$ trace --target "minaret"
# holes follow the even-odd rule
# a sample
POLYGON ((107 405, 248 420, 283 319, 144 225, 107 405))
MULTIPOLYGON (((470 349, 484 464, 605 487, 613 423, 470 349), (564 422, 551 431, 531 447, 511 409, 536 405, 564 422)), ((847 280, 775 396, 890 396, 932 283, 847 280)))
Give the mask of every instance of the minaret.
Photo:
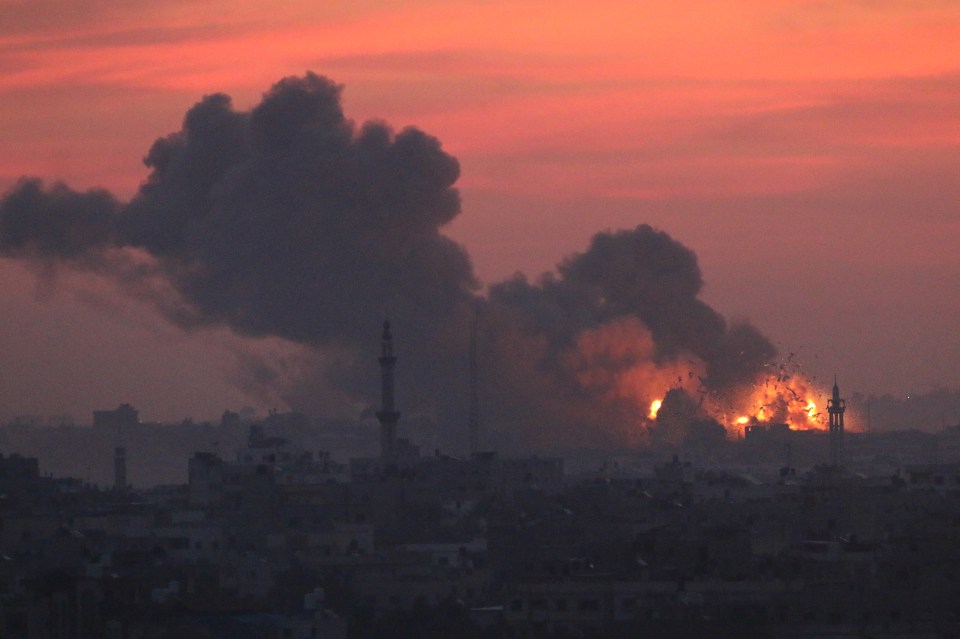
POLYGON ((394 367, 397 359, 393 354, 393 346, 389 320, 385 321, 383 326, 382 341, 382 352, 379 361, 381 369, 381 410, 376 413, 381 425, 381 457, 384 462, 392 462, 395 455, 396 431, 400 413, 395 410, 394 399, 394 367))
POLYGON ((829 440, 831 460, 831 465, 836 468, 840 465, 842 458, 842 449, 844 429, 844 422, 845 402, 840 396, 840 392, 835 377, 835 383, 833 387, 833 391, 832 398, 828 400, 829 425, 829 440))

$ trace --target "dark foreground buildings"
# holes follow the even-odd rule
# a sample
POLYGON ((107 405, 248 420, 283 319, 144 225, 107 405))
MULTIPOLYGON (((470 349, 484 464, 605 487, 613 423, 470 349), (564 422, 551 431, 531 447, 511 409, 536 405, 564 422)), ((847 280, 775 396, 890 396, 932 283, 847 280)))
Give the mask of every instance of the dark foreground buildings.
MULTIPOLYGON (((960 457, 901 467, 899 472, 852 473, 841 468, 826 437, 759 432, 733 446, 754 460, 790 436, 794 462, 808 443, 818 463, 766 472, 765 466, 712 468, 678 456, 671 461, 627 456, 571 478, 557 458, 508 459, 488 451, 463 459, 436 452, 427 456, 398 436, 399 413, 393 405, 392 336, 385 329, 382 346, 381 454, 343 464, 276 434, 281 414, 250 427, 244 444, 229 458, 212 448, 188 458, 188 484, 139 491, 131 488, 118 467, 113 489, 103 490, 74 481, 41 476, 36 458, 0 456, 0 638, 163 638, 572 637, 827 637, 924 638, 960 636, 960 457)), ((848 436, 843 456, 855 462, 869 451, 848 436)))

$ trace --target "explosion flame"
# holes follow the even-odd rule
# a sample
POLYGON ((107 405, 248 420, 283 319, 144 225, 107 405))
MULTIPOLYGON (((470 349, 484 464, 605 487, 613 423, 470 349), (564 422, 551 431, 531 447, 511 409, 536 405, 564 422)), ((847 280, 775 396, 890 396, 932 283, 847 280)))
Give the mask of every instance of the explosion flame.
MULTIPOLYGON (((685 389, 699 404, 705 417, 715 420, 726 429, 728 437, 736 437, 747 426, 785 424, 792 430, 821 430, 825 428, 825 414, 818 407, 825 405, 825 391, 817 388, 811 379, 799 372, 792 354, 785 363, 767 365, 775 371, 759 375, 751 385, 721 394, 709 390, 702 386, 693 393, 690 388, 685 389)), ((659 396, 650 403, 647 419, 656 423, 665 396, 659 396)))
POLYGON ((655 420, 662 404, 662 399, 656 399, 650 404, 650 409, 648 415, 648 419, 655 420))
POLYGON ((786 424, 793 430, 824 429, 824 419, 817 403, 824 394, 815 388, 812 382, 800 374, 788 375, 765 375, 740 397, 736 399, 730 410, 724 411, 724 415, 734 415, 736 417, 718 420, 730 431, 736 431, 749 424, 770 424, 777 423, 786 424))

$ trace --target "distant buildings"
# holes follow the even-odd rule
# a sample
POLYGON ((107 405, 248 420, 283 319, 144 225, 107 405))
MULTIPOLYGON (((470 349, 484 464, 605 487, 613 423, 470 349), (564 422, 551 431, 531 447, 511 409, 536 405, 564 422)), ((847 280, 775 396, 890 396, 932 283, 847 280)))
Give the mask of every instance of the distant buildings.
POLYGON ((93 426, 96 428, 107 428, 120 429, 124 427, 135 426, 139 424, 139 412, 129 404, 123 403, 118 408, 111 410, 101 410, 93 411, 93 426))

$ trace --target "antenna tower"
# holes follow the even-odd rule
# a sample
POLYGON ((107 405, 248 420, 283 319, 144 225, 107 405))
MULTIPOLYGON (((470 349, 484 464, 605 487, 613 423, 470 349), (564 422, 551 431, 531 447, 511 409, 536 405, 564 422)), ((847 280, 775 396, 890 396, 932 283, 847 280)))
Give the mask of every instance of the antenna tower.
POLYGON ((476 306, 470 334, 469 367, 470 401, 468 423, 469 431, 469 451, 471 456, 479 452, 479 429, 480 425, 478 387, 478 348, 480 313, 480 305, 478 300, 476 306))

